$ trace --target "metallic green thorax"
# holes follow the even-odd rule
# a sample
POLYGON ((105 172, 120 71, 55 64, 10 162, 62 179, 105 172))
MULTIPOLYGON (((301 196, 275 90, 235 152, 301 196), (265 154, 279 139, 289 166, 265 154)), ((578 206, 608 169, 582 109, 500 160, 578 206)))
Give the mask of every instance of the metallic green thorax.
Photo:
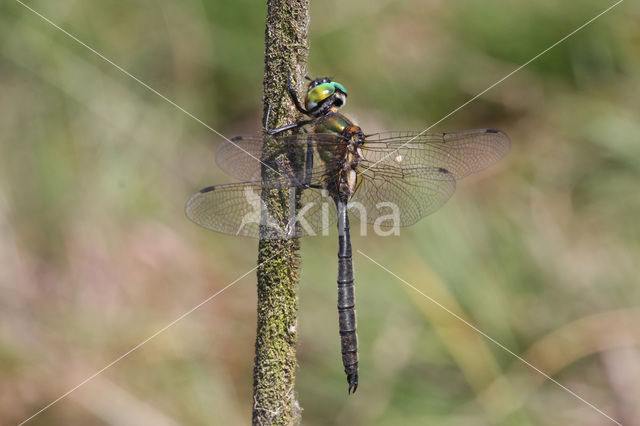
POLYGON ((342 134, 346 128, 355 124, 354 122, 344 115, 338 112, 333 112, 324 117, 317 122, 314 127, 314 133, 327 133, 342 134))
MULTIPOLYGON (((318 121, 314 126, 314 133, 329 133, 342 135, 345 129, 355 124, 345 116, 337 112, 333 112, 318 121)), ((318 152, 323 161, 330 163, 336 159, 335 157, 342 155, 342 153, 333 151, 331 148, 325 149, 322 144, 318 144, 318 152)))

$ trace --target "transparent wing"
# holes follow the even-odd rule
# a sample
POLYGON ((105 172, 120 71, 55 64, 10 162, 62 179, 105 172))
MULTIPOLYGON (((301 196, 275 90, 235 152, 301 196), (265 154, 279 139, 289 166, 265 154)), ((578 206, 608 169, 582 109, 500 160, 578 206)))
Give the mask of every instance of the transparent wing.
MULTIPOLYGON (((366 161, 361 164, 361 169, 375 168, 383 161, 386 165, 385 170, 392 166, 398 169, 417 167, 438 167, 447 169, 457 179, 488 167, 499 160, 509 151, 510 143, 509 138, 502 132, 492 129, 477 129, 453 132, 386 132, 367 136, 362 148, 366 161)), ((339 151, 344 147, 345 139, 338 135, 309 133, 276 137, 278 143, 284 147, 291 157, 297 159, 300 169, 288 177, 293 180, 306 178, 308 183, 321 183, 327 166, 331 166, 342 159, 338 157, 332 161, 319 155, 319 148, 324 151, 339 151)), ((260 181, 263 138, 257 137, 236 137, 224 143, 217 152, 216 159, 220 167, 228 174, 239 179, 253 181, 260 181)), ((273 159, 266 159, 267 164, 279 170, 278 162, 273 159)))
MULTIPOLYGON (((269 212, 261 197, 263 189, 260 182, 246 182, 242 183, 213 186, 202 189, 191 197, 186 204, 186 216, 197 224, 214 231, 228 234, 259 238, 262 231, 262 238, 273 239, 284 239, 295 238, 306 235, 316 235, 326 233, 330 225, 335 223, 337 215, 334 203, 323 191, 312 189, 301 190, 293 186, 284 189, 292 199, 297 201, 298 208, 296 213, 296 202, 291 204, 284 226, 278 226, 277 217, 269 212), (264 225, 261 232, 260 224, 264 225)), ((271 191, 279 191, 275 188, 267 188, 271 191)))
POLYGON ((221 169, 231 176, 238 179, 252 181, 260 181, 262 150, 263 138, 238 136, 224 142, 219 148, 216 153, 216 162, 221 169))
POLYGON ((434 132, 389 132, 372 135, 367 137, 363 150, 367 161, 361 164, 361 170, 381 168, 385 170, 390 169, 396 169, 395 173, 400 173, 404 170, 419 167, 434 167, 446 169, 456 179, 460 179, 472 173, 485 169, 496 162, 508 153, 510 145, 510 139, 503 133, 494 129, 477 129, 461 131, 440 133, 434 132))
POLYGON ((454 176, 445 169, 428 167, 403 168, 404 177, 397 179, 388 178, 398 172, 398 168, 388 168, 381 163, 376 167, 364 172, 362 180, 350 203, 350 213, 352 218, 372 224, 376 224, 385 229, 400 226, 409 226, 442 207, 455 191, 456 183, 454 176))
MULTIPOLYGON (((320 156, 319 147, 329 151, 337 151, 345 146, 345 139, 338 135, 309 133, 283 136, 279 136, 274 138, 287 154, 287 160, 298 164, 299 168, 291 172, 282 167, 278 158, 269 158, 263 154, 263 138, 242 136, 235 137, 221 145, 216 154, 216 161, 220 168, 229 175, 240 180, 255 181, 261 181, 261 167, 265 165, 272 168, 283 176, 287 176, 290 180, 316 184, 322 182, 325 173, 327 161, 320 156)), ((272 186, 268 181, 265 185, 272 186)))
MULTIPOLYGON (((454 132, 387 132, 367 136, 362 147, 364 159, 358 170, 358 188, 352 199, 352 217, 357 218, 361 215, 353 209, 362 208, 366 214, 363 221, 388 227, 393 226, 386 218, 397 210, 396 221, 397 226, 408 226, 441 207, 453 195, 456 180, 488 167, 507 154, 510 146, 509 138, 502 132, 492 129, 477 129, 454 132)), ((221 232, 258 236, 258 225, 252 226, 241 219, 250 212, 257 217, 247 197, 248 188, 258 195, 261 186, 280 188, 288 185, 300 187, 302 183, 323 187, 326 182, 326 170, 339 169, 340 154, 333 159, 320 156, 319 152, 339 152, 344 148, 345 138, 330 134, 302 134, 279 137, 277 142, 283 145, 291 159, 302 165, 299 170, 287 171, 283 167, 281 177, 270 182, 260 181, 261 164, 257 159, 262 157, 262 138, 240 137, 224 144, 217 153, 219 166, 233 176, 254 181, 235 185, 222 185, 195 195, 189 203, 193 202, 192 213, 186 212, 196 223, 221 232)), ((304 190, 305 203, 318 203, 307 207, 306 214, 316 234, 325 228, 319 205, 318 191, 304 190)), ((335 207, 329 198, 323 197, 329 213, 329 224, 335 219, 335 207)), ((292 234, 306 235, 311 233, 303 229, 292 234)), ((271 166, 278 167, 278 161, 266 159, 271 166)))

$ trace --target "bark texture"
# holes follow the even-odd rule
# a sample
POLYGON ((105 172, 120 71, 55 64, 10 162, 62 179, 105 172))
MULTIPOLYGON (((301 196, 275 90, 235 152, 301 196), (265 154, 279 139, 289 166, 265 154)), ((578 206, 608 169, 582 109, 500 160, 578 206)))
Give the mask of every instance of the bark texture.
MULTIPOLYGON (((261 239, 259 243, 258 293, 256 349, 254 366, 253 425, 288 425, 300 423, 301 411, 295 390, 296 353, 299 268, 299 239, 261 239)), ((288 77, 295 88, 299 88, 304 77, 308 50, 307 35, 309 19, 308 10, 308 0, 268 0, 265 40, 266 44, 264 80, 264 111, 266 115, 267 104, 271 104, 270 128, 298 121, 300 117, 287 93, 288 77)), ((290 216, 290 206, 298 202, 288 190, 264 189, 262 194, 268 213, 284 227, 290 216)), ((265 149, 264 158, 271 158, 281 147, 270 144, 265 149)), ((272 179, 276 172, 262 165, 263 178, 272 179)), ((286 157, 280 156, 278 161, 286 165, 286 157)))

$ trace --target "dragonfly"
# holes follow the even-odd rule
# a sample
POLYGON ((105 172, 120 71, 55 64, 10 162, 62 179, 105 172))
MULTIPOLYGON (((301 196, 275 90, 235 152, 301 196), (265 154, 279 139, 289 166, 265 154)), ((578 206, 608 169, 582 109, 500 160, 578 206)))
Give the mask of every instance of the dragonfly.
POLYGON ((442 207, 455 191, 457 180, 488 167, 506 155, 511 142, 504 132, 490 128, 449 132, 420 132, 404 131, 367 134, 351 119, 340 112, 347 100, 347 91, 343 85, 327 77, 309 79, 303 107, 289 82, 288 92, 296 108, 306 119, 272 129, 268 128, 270 109, 268 105, 265 123, 265 135, 261 137, 235 137, 221 145, 216 155, 217 164, 231 176, 244 182, 209 186, 194 194, 186 203, 186 214, 195 223, 211 230, 228 234, 260 238, 298 238, 309 235, 327 235, 329 227, 337 221, 338 237, 338 316, 342 360, 348 384, 348 393, 355 392, 358 386, 358 346, 355 305, 355 294, 350 227, 350 217, 360 221, 362 231, 370 223, 379 234, 397 234, 400 227, 409 226, 442 207), (288 191, 291 202, 287 220, 275 219, 261 196, 264 190, 288 191), (264 147, 275 142, 285 153, 278 156, 264 147), (303 132, 287 134, 290 130, 303 132))

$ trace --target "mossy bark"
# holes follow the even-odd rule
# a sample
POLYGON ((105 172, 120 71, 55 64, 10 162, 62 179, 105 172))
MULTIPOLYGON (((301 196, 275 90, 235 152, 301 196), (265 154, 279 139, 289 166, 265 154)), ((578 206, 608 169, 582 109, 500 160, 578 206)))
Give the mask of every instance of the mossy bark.
MULTIPOLYGON (((258 294, 256 351, 254 367, 253 425, 287 425, 300 423, 301 412, 295 391, 296 352, 299 268, 299 239, 261 239, 259 243, 258 294)), ((264 83, 264 103, 266 112, 267 104, 271 104, 270 128, 294 122, 300 118, 287 93, 288 77, 295 88, 299 86, 304 76, 308 53, 307 34, 309 18, 308 11, 308 0, 269 0, 268 5, 265 37, 266 41, 264 83)), ((267 211, 281 226, 285 226, 289 218, 291 202, 298 203, 287 190, 265 189, 262 194, 267 211)), ((265 158, 270 158, 282 148, 275 145, 265 146, 265 158)), ((274 179, 274 170, 263 166, 263 178, 274 179)), ((280 162, 286 161, 286 157, 278 157, 280 162)))

